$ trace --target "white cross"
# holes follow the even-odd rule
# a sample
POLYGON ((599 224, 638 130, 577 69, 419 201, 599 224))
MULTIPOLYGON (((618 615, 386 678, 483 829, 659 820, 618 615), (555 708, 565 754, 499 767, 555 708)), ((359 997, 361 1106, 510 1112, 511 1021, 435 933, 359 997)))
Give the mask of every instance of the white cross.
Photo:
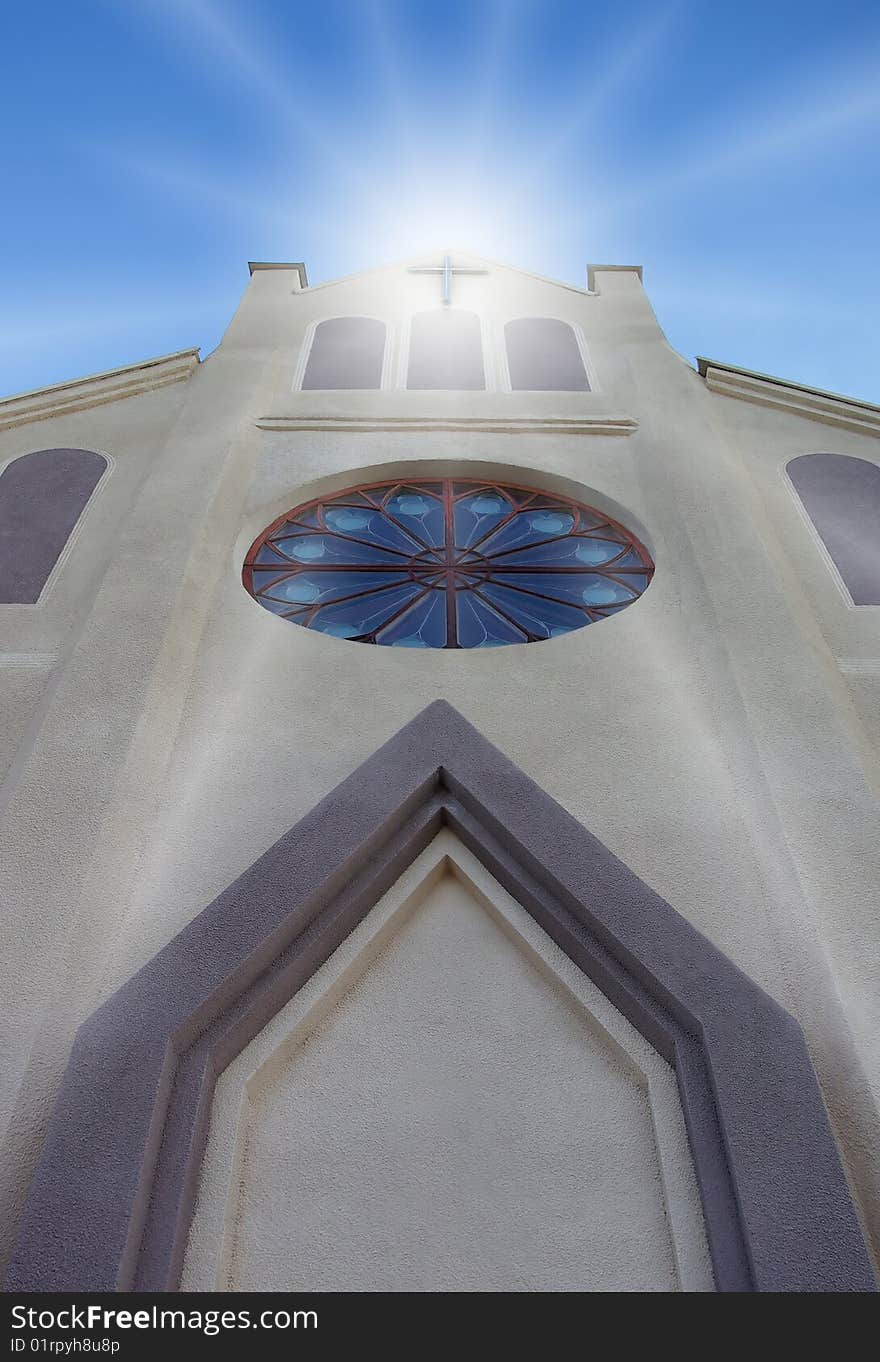
POLYGON ((442 278, 443 303, 448 305, 451 301, 453 274, 484 274, 489 272, 485 269, 478 269, 453 266, 451 256, 445 255, 441 265, 434 267, 410 267, 409 272, 418 273, 440 274, 442 278))

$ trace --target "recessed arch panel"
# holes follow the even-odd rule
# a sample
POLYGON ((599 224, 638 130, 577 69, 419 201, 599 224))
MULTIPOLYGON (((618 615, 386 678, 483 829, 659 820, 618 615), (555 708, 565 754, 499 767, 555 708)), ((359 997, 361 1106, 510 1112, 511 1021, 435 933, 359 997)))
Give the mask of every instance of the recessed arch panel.
POLYGON ((411 320, 409 362, 407 384, 408 389, 482 390, 486 387, 480 319, 475 313, 460 309, 445 307, 416 314, 411 320))
POLYGON ((529 317, 509 321, 504 328, 511 386, 514 391, 589 391, 590 385, 574 328, 567 322, 557 318, 529 317))
POLYGON ((360 316, 347 316, 323 320, 315 329, 302 384, 303 390, 366 389, 377 389, 381 387, 386 331, 385 324, 378 319, 360 316))
POLYGON ((0 477, 0 604, 36 604, 77 522, 107 466, 106 458, 90 450, 61 448, 36 451, 16 459, 7 466, 0 477))
POLYGON ((837 570, 854 606, 880 605, 880 465, 861 458, 833 453, 811 453, 792 459, 787 466, 788 476, 837 570))

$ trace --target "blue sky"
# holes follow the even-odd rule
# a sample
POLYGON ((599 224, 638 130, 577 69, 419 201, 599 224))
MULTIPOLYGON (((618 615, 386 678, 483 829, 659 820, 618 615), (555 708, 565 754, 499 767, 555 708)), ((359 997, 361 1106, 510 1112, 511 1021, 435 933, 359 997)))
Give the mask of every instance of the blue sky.
POLYGON ((214 348, 246 282, 248 259, 305 260, 313 283, 450 243, 582 285, 587 262, 643 263, 648 290, 671 343, 691 360, 697 353, 880 402, 880 9, 875 0, 630 3, 492 0, 427 4, 404 0, 112 0, 6 6, 3 32, 0 392, 12 393, 193 345, 214 348))

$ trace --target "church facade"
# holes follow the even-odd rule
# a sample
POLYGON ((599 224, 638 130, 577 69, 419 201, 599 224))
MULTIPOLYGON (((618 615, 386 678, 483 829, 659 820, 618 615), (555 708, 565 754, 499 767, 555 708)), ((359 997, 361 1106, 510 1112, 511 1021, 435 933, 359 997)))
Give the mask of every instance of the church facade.
POLYGON ((22 1290, 671 1291, 873 1291, 880 1238, 880 407, 703 359, 695 370, 667 344, 635 267, 591 266, 585 290, 464 254, 422 258, 310 287, 302 264, 258 264, 220 346, 202 362, 194 349, 0 402, 0 874, 3 895, 0 1198, 6 1287, 22 1290))

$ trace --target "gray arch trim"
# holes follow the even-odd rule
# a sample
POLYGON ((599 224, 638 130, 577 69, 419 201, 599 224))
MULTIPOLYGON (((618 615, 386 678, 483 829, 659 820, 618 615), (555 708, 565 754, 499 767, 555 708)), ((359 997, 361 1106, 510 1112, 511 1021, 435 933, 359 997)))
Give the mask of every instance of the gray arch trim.
POLYGON ((107 467, 106 458, 92 451, 80 449, 48 449, 33 452, 13 460, 0 475, 0 604, 31 604, 36 603, 80 516, 107 467))
POLYGON ((411 320, 407 389, 436 390, 484 390, 486 385, 480 319, 476 313, 456 308, 444 307, 415 314, 411 320))
POLYGON ((515 391, 589 391, 589 382, 574 330, 568 322, 557 318, 530 317, 511 320, 505 324, 505 337, 511 388, 515 391))
POLYGON ((718 1289, 726 1291, 871 1291, 877 1287, 801 1029, 793 1019, 447 704, 438 700, 410 722, 276 843, 85 1023, 79 1031, 28 1200, 6 1286, 18 1290, 174 1290, 185 1249, 216 1076, 329 955, 446 823, 676 1069, 718 1289))
POLYGON ((862 458, 831 453, 811 453, 792 459, 787 466, 788 475, 804 507, 833 561, 855 605, 880 605, 880 466, 862 458))
POLYGON ((316 326, 302 383, 302 390, 379 389, 381 385, 385 348, 386 328, 384 323, 378 319, 356 316, 345 316, 322 321, 316 326))

